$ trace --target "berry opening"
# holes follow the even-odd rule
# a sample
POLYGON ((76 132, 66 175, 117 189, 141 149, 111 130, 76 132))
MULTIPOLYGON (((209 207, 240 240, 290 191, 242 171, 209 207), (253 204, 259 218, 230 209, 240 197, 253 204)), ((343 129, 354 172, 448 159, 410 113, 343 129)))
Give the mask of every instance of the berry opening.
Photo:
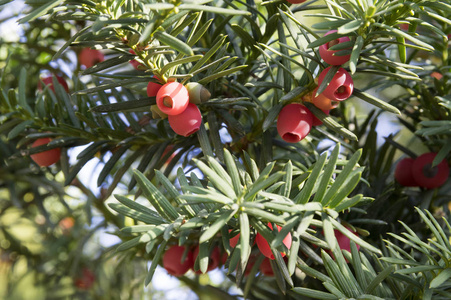
POLYGON ((425 177, 432 178, 433 178, 437 175, 439 170, 438 166, 432 167, 432 165, 433 164, 429 163, 425 165, 424 166, 422 170, 422 171, 425 177))
POLYGON ((173 101, 171 97, 167 96, 163 98, 163 103, 166 107, 171 108, 173 107, 173 101))
POLYGON ((295 143, 300 141, 301 139, 301 137, 299 135, 291 133, 285 133, 282 137, 284 140, 291 143, 295 143))
POLYGON ((346 98, 350 96, 351 92, 349 88, 349 87, 343 85, 339 87, 338 87, 335 92, 334 95, 338 98, 346 98))
POLYGON ((336 40, 333 40, 328 43, 327 44, 327 49, 328 49, 334 46, 335 45, 339 44, 339 39, 334 39, 336 40))
POLYGON ((198 131, 200 129, 198 128, 194 129, 193 130, 188 132, 186 136, 188 136, 198 131))

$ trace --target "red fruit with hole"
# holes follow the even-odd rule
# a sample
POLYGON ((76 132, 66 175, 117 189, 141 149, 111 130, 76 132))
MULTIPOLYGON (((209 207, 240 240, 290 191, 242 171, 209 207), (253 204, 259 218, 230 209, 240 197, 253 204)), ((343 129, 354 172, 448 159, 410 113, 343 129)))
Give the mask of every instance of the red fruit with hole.
POLYGON ((170 247, 164 254, 162 260, 163 266, 169 274, 173 275, 178 277, 183 275, 191 268, 192 268, 194 263, 193 258, 193 253, 189 250, 184 260, 182 262, 184 251, 185 253, 185 247, 176 245, 170 247))
MULTIPOLYGON (((267 257, 273 260, 275 259, 275 258, 272 252, 269 244, 266 240, 261 234, 257 233, 256 238, 256 240, 257 246, 262 254, 267 257)), ((284 239, 283 244, 289 249, 291 248, 292 238, 291 233, 288 233, 284 239)), ((278 225, 276 225, 277 231, 279 233, 282 228, 282 227, 278 225)), ((273 230, 271 223, 268 223, 268 227, 272 230, 273 230)), ((281 252, 283 258, 286 254, 283 252, 281 252)))
MULTIPOLYGON (((327 64, 332 65, 341 65, 349 61, 350 57, 350 53, 349 55, 336 55, 338 51, 339 52, 343 50, 330 50, 331 47, 345 42, 349 42, 350 41, 349 37, 345 36, 344 37, 340 37, 336 39, 324 44, 319 47, 319 53, 321 57, 327 64)), ((328 32, 323 36, 338 32, 336 31, 338 30, 332 30, 328 32)), ((351 48, 346 48, 349 49, 351 48)))
POLYGON ((398 163, 395 169, 394 176, 396 181, 403 186, 409 187, 418 186, 418 184, 413 177, 412 168, 414 162, 414 158, 405 158, 398 162, 398 163))
POLYGON ((266 275, 267 276, 274 276, 274 272, 271 265, 270 260, 269 258, 264 258, 264 259, 260 265, 259 268, 262 274, 266 275))
POLYGON ((168 120, 170 125, 174 132, 178 134, 186 137, 198 131, 200 127, 202 120, 201 112, 195 104, 189 103, 186 109, 181 113, 177 115, 168 115, 168 120))
MULTIPOLYGON (((54 148, 52 149, 30 155, 31 159, 37 164, 42 167, 47 167, 54 164, 59 161, 61 152, 61 148, 54 148)), ((50 138, 41 138, 39 139, 38 139, 33 143, 31 147, 33 148, 44 145, 48 144, 51 140, 50 138)))
POLYGON ((292 143, 296 143, 300 141, 306 137, 309 133, 311 129, 313 121, 313 114, 304 106, 300 104, 296 103, 292 103, 287 105, 283 107, 279 114, 277 122, 277 130, 280 136, 287 142, 292 143))
POLYGON ((87 67, 85 68, 89 68, 95 65, 100 62, 104 61, 105 59, 103 53, 95 49, 85 48, 80 51, 80 52, 78 56, 80 65, 87 67))
POLYGON ((170 82, 163 85, 158 91, 156 95, 156 103, 159 109, 164 113, 168 115, 176 115, 180 114, 187 108, 189 101, 189 95, 188 91, 185 86, 180 83, 176 82, 170 82))
POLYGON ((445 183, 449 176, 449 168, 448 164, 446 160, 442 160, 436 167, 432 167, 432 163, 437 154, 438 153, 425 153, 415 159, 412 165, 412 171, 413 177, 419 186, 424 188, 431 189, 436 188, 441 186, 445 183))
MULTIPOLYGON (((350 74, 343 68, 339 68, 337 72, 332 79, 329 84, 323 92, 322 94, 327 98, 333 101, 341 101, 345 100, 351 96, 353 91, 353 81, 350 74)), ((318 78, 318 85, 320 85, 331 67, 328 67, 321 72, 318 78)))
MULTIPOLYGON (((207 257, 209 258, 208 265, 206 272, 208 272, 216 268, 220 265, 221 261, 221 255, 220 251, 218 247, 215 247, 211 252, 209 256, 207 257)), ((197 258, 199 253, 199 246, 197 246, 194 251, 193 254, 193 260, 194 262, 197 258)), ((203 273, 199 270, 194 272, 197 274, 199 274, 203 273)))
POLYGON ((88 290, 91 288, 95 281, 95 275, 91 270, 87 268, 83 268, 81 276, 75 279, 74 284, 78 289, 84 290, 88 290))
MULTIPOLYGON (((55 90, 53 84, 53 76, 49 76, 41 79, 42 80, 38 82, 38 88, 39 90, 43 90, 43 88, 41 82, 41 81, 47 86, 54 92, 55 92, 55 90)), ((57 76, 55 75, 57 80, 62 87, 64 88, 66 92, 69 92, 69 88, 67 82, 61 76, 57 76)))

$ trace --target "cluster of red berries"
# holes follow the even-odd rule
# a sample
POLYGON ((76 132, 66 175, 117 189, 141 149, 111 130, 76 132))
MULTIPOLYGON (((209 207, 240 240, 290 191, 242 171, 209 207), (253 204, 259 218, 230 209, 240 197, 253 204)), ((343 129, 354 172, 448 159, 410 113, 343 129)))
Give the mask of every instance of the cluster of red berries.
MULTIPOLYGON (((323 123, 312 114, 304 105, 297 103, 292 103, 283 107, 279 114, 277 124, 277 129, 280 136, 286 141, 292 143, 298 142, 305 138, 309 133, 312 126, 320 125, 323 123)), ((311 102, 318 108, 327 113, 332 109, 337 107, 339 102, 347 99, 353 94, 353 81, 350 74, 343 68, 339 68, 335 75, 322 93, 317 95, 318 87, 309 94, 303 98, 303 101, 311 102)), ((332 46, 351 41, 348 37, 341 37, 320 46, 319 53, 322 59, 328 64, 334 66, 341 65, 349 61, 351 55, 337 55, 338 50, 330 50, 332 46)), ((327 67, 317 77, 319 87, 329 71, 332 67, 327 67)), ((326 33, 327 35, 337 32, 333 30, 326 33)))
MULTIPOLYGON (((163 266, 167 271, 171 275, 178 277, 183 275, 191 269, 197 274, 201 274, 201 270, 194 270, 194 265, 199 253, 199 245, 193 250, 188 249, 183 246, 174 245, 169 248, 164 254, 162 260, 163 266)), ((225 252, 221 255, 220 247, 214 247, 209 256, 209 260, 208 264, 207 271, 208 272, 216 268, 225 263, 227 256, 225 252)))
MULTIPOLYGON (((191 83, 186 86, 177 82, 169 82, 162 85, 153 81, 148 83, 147 92, 148 97, 156 97, 156 108, 155 106, 150 109, 154 112, 156 109, 159 116, 167 116, 171 128, 178 134, 186 137, 198 131, 201 125, 202 119, 201 113, 196 104, 206 100, 200 94, 196 94, 199 90, 206 91, 200 84, 195 83, 191 83)), ((210 98, 208 92, 206 98, 210 98)))
POLYGON ((433 167, 432 163, 437 154, 431 152, 423 154, 415 159, 411 158, 405 158, 398 162, 394 175, 397 182, 402 185, 408 187, 420 187, 428 189, 438 188, 445 183, 449 176, 449 167, 447 162, 444 158, 438 165, 433 167))
MULTIPOLYGON (((176 276, 182 276, 190 269, 194 270, 194 264, 199 252, 199 245, 193 251, 189 250, 182 246, 175 245, 168 249, 163 256, 163 266, 169 274, 176 276)), ((275 259, 274 255, 269 244, 263 236, 257 233, 255 240, 255 242, 262 255, 266 257, 260 265, 260 271, 267 276, 273 276, 273 272, 271 266, 270 261, 275 259)), ((227 259, 227 255, 224 251, 222 255, 219 247, 214 247, 209 256, 209 264, 207 270, 207 272, 212 270, 225 263, 227 259)), ((256 259, 257 255, 251 255, 249 259, 248 264, 244 272, 244 275, 248 275, 256 259)), ((290 250, 292 240, 291 233, 288 233, 284 239, 283 244, 290 250)), ((231 248, 235 248, 239 240, 240 235, 239 233, 229 240, 231 248)), ((276 224, 277 232, 281 230, 280 226, 276 224)), ((273 226, 269 223, 268 224, 269 229, 273 230, 273 226)), ((285 257, 286 253, 281 252, 282 257, 285 257)), ((194 271, 199 275, 200 271, 194 271)))

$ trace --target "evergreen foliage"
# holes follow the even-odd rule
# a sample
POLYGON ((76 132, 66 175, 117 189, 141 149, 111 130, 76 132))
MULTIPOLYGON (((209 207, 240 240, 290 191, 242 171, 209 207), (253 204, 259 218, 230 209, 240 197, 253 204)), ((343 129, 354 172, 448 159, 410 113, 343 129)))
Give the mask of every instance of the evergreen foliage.
MULTIPOLYGON (((450 180, 439 188, 403 187, 393 179, 396 163, 405 156, 415 158, 425 152, 437 153, 432 166, 451 159, 451 97, 449 45, 451 1, 313 0, 294 5, 284 0, 257 1, 253 0, 101 0, 25 0, 26 13, 19 15, 24 33, 17 42, 0 39, 0 270, 4 268, 5 279, 0 272, 0 298, 20 299, 27 296, 22 285, 34 286, 42 299, 75 297, 81 299, 142 299, 148 294, 164 299, 151 286, 166 250, 173 245, 185 246, 185 256, 199 246, 193 270, 178 279, 201 299, 451 299, 450 180), (176 134, 158 106, 157 96, 147 94, 148 83, 163 84, 175 81, 182 84, 197 83, 203 86, 196 104, 203 118, 199 130, 187 137, 176 134), (313 126, 302 142, 290 143, 278 134, 277 119, 282 108, 291 103, 302 103, 323 125, 313 126), (335 103, 339 107, 326 112, 316 106, 314 99, 334 83, 338 69, 344 68, 354 81, 351 99, 335 103), (328 68, 318 83, 319 74, 330 66, 322 60, 317 47, 325 44, 339 56, 349 55, 349 62, 328 68), (62 156, 54 166, 40 167, 29 156, 60 147, 62 156), (263 275, 261 268, 265 259, 255 241, 258 234, 267 241, 275 259, 269 260, 274 276, 263 275), (218 248, 225 282, 216 286, 206 275, 218 248), (105 59, 85 68, 77 57, 85 48, 100 50, 105 59), (97 246, 93 240, 105 230, 122 241, 110 247, 97 246), (380 126, 383 115, 395 118, 399 131, 385 135, 380 126), (98 170, 86 184, 86 167, 94 161, 98 170), (51 138, 50 144, 34 147, 30 145, 39 138, 51 138), (350 241, 349 252, 337 237, 339 233, 350 241), (339 37, 349 37, 349 41, 332 45, 339 37), (292 238, 289 246, 284 242, 288 234, 292 238), (58 76, 68 83, 68 92, 58 76), (73 148, 84 146, 77 154, 73 148)), ((0 8, 15 4, 15 0, 0 1, 0 8)))

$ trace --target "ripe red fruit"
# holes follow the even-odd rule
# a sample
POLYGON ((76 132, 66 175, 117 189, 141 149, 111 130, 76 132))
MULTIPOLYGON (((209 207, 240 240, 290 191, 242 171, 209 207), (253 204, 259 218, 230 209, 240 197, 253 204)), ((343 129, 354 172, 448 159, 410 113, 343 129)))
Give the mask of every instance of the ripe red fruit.
POLYGON ((150 81, 147 87, 147 93, 148 97, 155 97, 162 86, 161 84, 154 82, 150 81))
MULTIPOLYGON (((231 238, 230 238, 229 242, 231 247, 234 248, 235 248, 239 240, 240 234, 239 232, 238 234, 231 238)), ((232 231, 230 228, 229 233, 232 231)))
POLYGON ((413 176, 412 169, 413 164, 415 159, 411 158, 405 158, 398 162, 398 163, 395 170, 394 176, 396 181, 403 186, 411 187, 412 186, 418 186, 418 185, 413 176))
POLYGON ((307 0, 287 0, 288 3, 293 4, 299 4, 304 2, 307 0))
MULTIPOLYGON (((275 259, 275 258, 272 252, 269 244, 266 240, 261 234, 257 233, 256 238, 256 240, 257 246, 262 254, 267 257, 273 260, 275 259)), ((291 247, 292 240, 291 233, 288 233, 285 238, 284 237, 283 243, 289 250, 291 247)), ((277 229, 277 233, 278 232, 280 231, 282 227, 278 225, 276 225, 277 229)), ((268 227, 272 230, 273 230, 271 223, 268 223, 268 227)), ((281 252, 283 258, 286 254, 283 252, 281 252)))
MULTIPOLYGON (((327 98, 333 101, 341 101, 345 100, 351 96, 353 91, 353 81, 349 73, 343 68, 339 68, 337 72, 332 79, 329 84, 323 92, 322 94, 327 98)), ((321 72, 318 78, 318 85, 320 85, 331 67, 328 67, 321 72)))
MULTIPOLYGON (((56 148, 37 153, 30 155, 31 159, 37 164, 42 167, 44 166, 46 167, 54 164, 59 161, 61 152, 61 148, 56 148)), ((41 139, 37 139, 32 145, 32 148, 47 144, 52 140, 49 138, 39 138, 41 139)))
POLYGON ((194 262, 193 257, 193 253, 189 250, 184 261, 182 261, 183 255, 186 247, 176 245, 169 248, 164 254, 162 260, 163 266, 170 275, 177 276, 181 276, 185 274, 189 269, 193 267, 194 262))
POLYGON ((304 101, 313 103, 316 107, 322 110, 328 114, 330 110, 335 108, 337 107, 339 103, 337 101, 333 101, 326 97, 325 97, 323 93, 322 93, 317 96, 316 95, 316 94, 318 90, 318 86, 314 91, 308 94, 301 99, 304 101))
POLYGON ((66 235, 70 234, 71 230, 75 224, 75 221, 73 217, 65 217, 59 221, 58 225, 61 229, 64 235, 66 235))
MULTIPOLYGON (((313 114, 311 115, 313 115, 313 119, 312 126, 318 126, 323 124, 324 123, 313 114)), ((323 112, 327 115, 329 115, 330 111, 328 110, 323 110, 323 112)))
POLYGON ((441 80, 443 77, 444 76, 440 73, 435 71, 433 72, 432 72, 430 76, 438 80, 441 80))
MULTIPOLYGON (((210 254, 209 258, 208 265, 206 272, 208 272, 218 267, 220 264, 222 260, 220 251, 218 247, 215 247, 210 254)), ((194 251, 193 254, 193 262, 197 259, 199 252, 199 246, 197 246, 194 251)), ((201 274, 201 271, 199 270, 194 272, 197 274, 201 274)))
POLYGON ((180 114, 187 108, 189 101, 189 95, 188 91, 185 86, 180 83, 176 82, 170 82, 163 85, 158 91, 156 95, 156 103, 159 109, 164 113, 168 115, 176 115, 180 114))
POLYGON ((292 143, 296 143, 300 141, 306 137, 309 133, 311 129, 313 121, 313 114, 304 106, 298 103, 293 103, 287 105, 283 107, 279 114, 277 122, 277 130, 280 136, 287 142, 292 143))
MULTIPOLYGON (((346 236, 338 230, 335 229, 334 232, 336 238, 338 243, 339 248, 342 250, 346 250, 350 252, 351 252, 351 248, 350 243, 351 245, 351 240, 346 236)), ((356 232, 351 231, 354 235, 358 236, 358 233, 356 232)), ((360 249, 360 247, 357 243, 356 245, 358 250, 360 249)))
POLYGON ((271 265, 270 260, 269 258, 265 258, 260 265, 259 268, 262 274, 263 274, 267 276, 274 276, 274 272, 271 265))
MULTIPOLYGON (((54 92, 55 92, 55 90, 53 84, 53 76, 49 76, 41 79, 43 83, 47 86, 54 92)), ((66 92, 69 92, 69 88, 67 82, 60 76, 55 75, 58 82, 62 85, 66 92)), ((38 88, 39 90, 43 90, 43 88, 40 80, 38 83, 38 88)))
POLYGON ((100 62, 104 61, 104 57, 103 53, 95 49, 85 48, 80 51, 80 52, 78 56, 80 65, 87 67, 85 68, 89 68, 100 62))
POLYGON ((417 182, 418 186, 426 188, 431 189, 439 187, 445 183, 449 176, 449 168, 448 164, 446 160, 442 160, 436 167, 432 167, 432 163, 437 154, 435 153, 426 153, 416 158, 412 165, 412 172, 414 180, 417 182))
MULTIPOLYGON (((341 65, 349 61, 350 57, 350 53, 349 55, 338 56, 340 55, 334 55, 338 52, 343 50, 330 50, 329 48, 333 46, 341 43, 348 42, 350 41, 349 37, 345 36, 328 42, 328 43, 324 44, 319 47, 319 53, 321 57, 327 64, 332 65, 341 65)), ((325 36, 329 35, 329 34, 337 32, 337 30, 331 30, 325 34, 325 36)))
POLYGON ((76 287, 82 290, 88 290, 91 288, 95 281, 95 275, 91 270, 87 268, 83 268, 82 273, 82 275, 78 278, 75 279, 74 284, 76 287))
POLYGON ((194 133, 199 130, 202 120, 201 112, 195 104, 189 103, 186 109, 181 113, 177 115, 168 115, 169 124, 174 131, 174 132, 178 134, 186 137, 194 133))

